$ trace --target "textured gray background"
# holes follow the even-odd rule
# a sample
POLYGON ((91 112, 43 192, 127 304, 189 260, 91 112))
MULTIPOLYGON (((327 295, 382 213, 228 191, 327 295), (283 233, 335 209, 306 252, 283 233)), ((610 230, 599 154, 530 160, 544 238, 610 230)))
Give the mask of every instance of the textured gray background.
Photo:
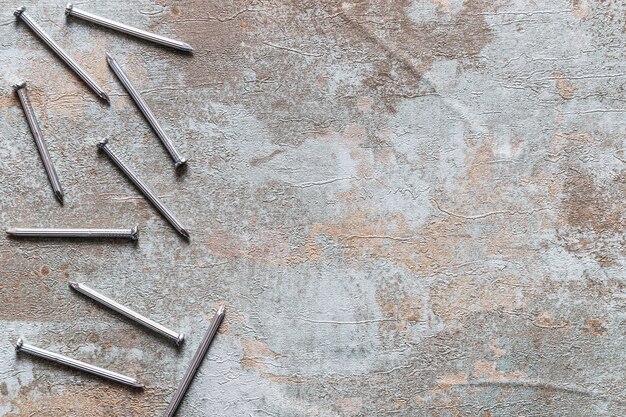
POLYGON ((0 237, 0 414, 7 416, 160 416, 219 304, 227 304, 227 317, 178 414, 182 416, 626 416, 626 318, 624 204, 626 186, 625 4, 618 0, 533 1, 383 0, 334 2, 292 1, 115 0, 79 2, 78 7, 189 42, 197 50, 193 57, 64 17, 65 0, 26 1, 30 14, 100 82, 113 99, 110 108, 103 104, 10 13, 20 4, 4 1, 0 18, 0 226, 141 226, 139 243, 14 240, 0 237), (82 281, 189 336, 182 350, 69 291, 67 280, 82 281), (148 386, 142 393, 16 353, 11 344, 20 334, 30 343, 138 377, 148 386), (120 62, 190 163, 186 173, 177 177, 167 154, 105 64, 105 50, 120 62), (9 85, 28 79, 30 93, 66 193, 65 208, 55 202, 21 110, 9 85), (110 138, 113 147, 144 177, 191 231, 191 243, 185 242, 94 146, 100 138, 110 138))

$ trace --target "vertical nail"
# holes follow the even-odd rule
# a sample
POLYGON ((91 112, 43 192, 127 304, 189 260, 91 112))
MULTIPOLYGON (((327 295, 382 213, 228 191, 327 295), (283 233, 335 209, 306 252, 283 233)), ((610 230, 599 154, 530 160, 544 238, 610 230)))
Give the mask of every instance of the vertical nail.
POLYGON ((87 73, 79 64, 75 61, 44 31, 37 25, 27 13, 25 13, 26 8, 22 6, 13 13, 17 18, 22 20, 41 40, 53 50, 60 59, 64 62, 103 100, 109 102, 109 97, 104 91, 87 73))
POLYGON ((63 204, 64 195, 61 184, 48 151, 48 149, 33 109, 28 96, 25 82, 21 83, 23 84, 13 85, 19 99, 39 153, 54 193, 57 199, 63 204))

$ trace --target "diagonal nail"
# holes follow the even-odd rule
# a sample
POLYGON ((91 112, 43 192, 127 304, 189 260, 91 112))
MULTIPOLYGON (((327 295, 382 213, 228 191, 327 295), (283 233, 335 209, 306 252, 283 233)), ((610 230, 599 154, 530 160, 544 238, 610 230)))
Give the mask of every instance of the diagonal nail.
POLYGON ((66 15, 78 18, 115 30, 156 43, 187 52, 192 52, 193 48, 189 44, 149 32, 93 14, 74 7, 71 3, 66 6, 66 15))
POLYGON ((208 331, 204 337, 200 345, 188 367, 184 375, 165 412, 164 417, 173 417, 175 414, 199 367, 206 354, 211 343, 219 327, 223 320, 225 313, 225 307, 221 305, 217 312, 213 318, 208 331))
POLYGON ((14 12, 14 15, 25 23, 40 39, 54 51, 59 58, 63 61, 103 100, 109 102, 109 97, 104 91, 79 64, 75 61, 45 32, 35 23, 29 15, 25 12, 26 8, 22 6, 14 12))
POLYGON ((107 53, 106 56, 108 64, 121 82, 144 116, 151 126, 170 154, 177 168, 186 163, 186 159, 177 151, 173 143, 162 128, 154 115, 138 91, 134 87, 127 76, 117 62, 111 55, 107 53))
POLYGON ((73 289, 97 302, 146 327, 166 337, 173 341, 179 346, 182 342, 184 338, 183 333, 178 333, 169 329, 154 321, 124 306, 81 283, 71 281, 67 284, 73 289))
POLYGON ((45 141, 33 109, 29 99, 25 82, 13 86, 18 96, 36 145, 54 193, 57 199, 63 204, 64 194, 57 174, 52 161, 45 141))
POLYGON ((124 163, 117 156, 108 145, 108 140, 103 140, 98 144, 98 148, 107 154, 117 167, 121 169, 124 173, 133 183, 155 207, 170 223, 177 231, 187 239, 190 238, 189 234, 185 228, 169 209, 164 205, 153 191, 124 163))
POLYGON ((112 371, 79 361, 57 353, 52 352, 24 343, 20 337, 16 344, 16 351, 30 354, 31 355, 36 356, 58 363, 114 381, 123 384, 138 388, 142 388, 145 386, 133 378, 112 371))

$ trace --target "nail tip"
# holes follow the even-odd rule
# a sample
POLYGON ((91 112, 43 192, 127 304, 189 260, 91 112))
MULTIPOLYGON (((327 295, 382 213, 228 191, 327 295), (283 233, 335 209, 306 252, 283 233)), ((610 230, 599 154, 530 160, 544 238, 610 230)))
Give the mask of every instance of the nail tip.
POLYGON ((64 196, 63 192, 59 191, 55 191, 55 195, 57 199, 58 199, 62 206, 64 203, 64 196))
POLYGON ((186 229, 182 229, 178 232, 188 240, 190 239, 190 236, 186 229))

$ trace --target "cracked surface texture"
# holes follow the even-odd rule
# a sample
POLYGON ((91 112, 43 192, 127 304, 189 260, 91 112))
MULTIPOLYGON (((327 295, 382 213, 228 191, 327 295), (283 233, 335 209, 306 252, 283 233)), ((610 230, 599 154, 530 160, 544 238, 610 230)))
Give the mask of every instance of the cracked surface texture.
POLYGON ((256 0, 121 0, 80 2, 81 9, 191 43, 196 52, 190 56, 64 16, 64 0, 27 0, 27 12, 110 93, 111 105, 107 107, 12 14, 15 3, 0 13, 0 227, 140 227, 138 243, 0 238, 0 416, 161 416, 219 304, 228 306, 225 320, 178 413, 182 416, 626 416, 626 319, 624 203, 626 195, 626 5, 617 0, 366 0, 362 1, 256 0), (142 393, 14 352, 12 344, 20 335, 32 344, 137 377, 147 386, 142 393), (181 349, 69 290, 67 280, 80 281, 187 336, 181 349), (113 54, 190 164, 177 176, 167 153, 105 63, 105 51, 113 54), (55 201, 23 114, 10 85, 25 81, 66 194, 63 208, 55 201), (190 231, 190 243, 184 241, 95 146, 102 138, 147 181, 190 231))

